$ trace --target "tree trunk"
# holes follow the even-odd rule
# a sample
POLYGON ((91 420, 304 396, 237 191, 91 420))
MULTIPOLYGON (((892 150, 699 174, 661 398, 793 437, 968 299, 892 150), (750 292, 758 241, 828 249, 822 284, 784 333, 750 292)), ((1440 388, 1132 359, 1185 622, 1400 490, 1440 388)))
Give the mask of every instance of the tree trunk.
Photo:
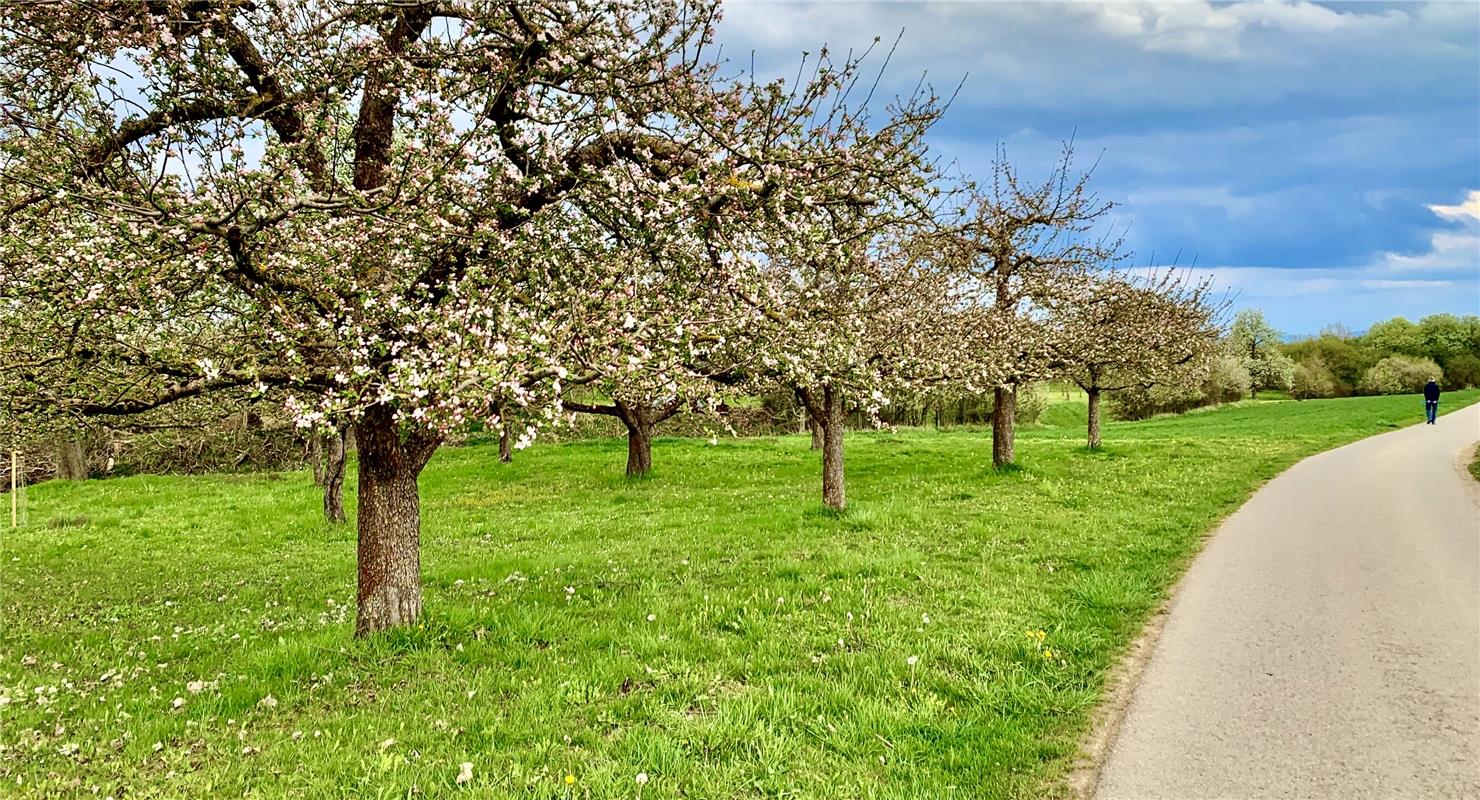
POLYGON ((512 460, 512 452, 511 433, 510 426, 502 422, 500 424, 499 447, 499 461, 503 463, 510 463, 512 460))
POLYGON ((1016 385, 1004 387, 999 387, 994 390, 994 405, 992 417, 992 454, 994 468, 1014 463, 1015 457, 1016 385))
POLYGON ((313 481, 316 486, 323 486, 325 482, 325 464, 324 437, 315 429, 310 433, 309 456, 313 471, 313 481))
POLYGON ((359 456, 358 511, 358 579, 356 636, 414 623, 422 612, 422 598, 419 559, 419 508, 418 475, 438 443, 424 434, 403 441, 391 408, 377 404, 366 411, 356 431, 359 456))
POLYGON ((325 518, 332 523, 341 523, 347 521, 343 507, 342 492, 347 456, 348 426, 344 426, 325 439, 326 445, 322 469, 324 494, 323 499, 325 518))
POLYGON ((811 449, 816 450, 823 449, 824 443, 824 437, 822 427, 818 425, 815 421, 810 421, 809 427, 811 435, 811 449))
POLYGON ((829 384, 823 391, 822 417, 820 421, 823 443, 823 502, 828 507, 840 511, 846 508, 846 499, 844 469, 844 415, 841 391, 829 384))
POLYGON ((64 480, 84 480, 89 477, 86 457, 80 441, 72 438, 61 443, 58 448, 57 478, 64 480))
POLYGON ((1101 390, 1097 389, 1087 390, 1088 400, 1088 448, 1097 450, 1101 445, 1101 417, 1100 410, 1101 390))
POLYGON ((652 467, 651 444, 655 425, 640 414, 633 414, 623 420, 628 432, 628 458, 625 472, 628 477, 638 477, 650 474, 652 467))

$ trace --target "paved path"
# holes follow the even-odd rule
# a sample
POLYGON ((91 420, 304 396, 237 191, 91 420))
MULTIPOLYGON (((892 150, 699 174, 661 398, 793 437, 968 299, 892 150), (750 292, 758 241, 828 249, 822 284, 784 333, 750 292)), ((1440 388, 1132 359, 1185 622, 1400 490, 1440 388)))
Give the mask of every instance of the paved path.
POLYGON ((1224 524, 1186 575, 1099 779, 1097 800, 1225 798, 1480 798, 1480 500, 1455 467, 1458 451, 1480 439, 1480 405, 1440 417, 1436 426, 1415 425, 1309 458, 1268 484, 1224 524))

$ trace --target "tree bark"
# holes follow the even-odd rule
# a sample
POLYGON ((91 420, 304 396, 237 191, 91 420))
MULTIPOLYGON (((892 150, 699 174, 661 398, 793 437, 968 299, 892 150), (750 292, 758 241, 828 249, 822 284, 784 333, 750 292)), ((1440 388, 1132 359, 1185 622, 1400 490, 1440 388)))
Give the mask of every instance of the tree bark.
POLYGON ((419 558, 419 474, 439 442, 429 434, 415 433, 403 439, 391 408, 377 404, 366 411, 356 430, 359 456, 358 513, 358 576, 356 636, 360 636, 416 622, 422 612, 422 597, 419 558))
POLYGON ((501 422, 500 426, 499 445, 499 461, 503 463, 510 463, 512 460, 512 453, 511 432, 510 427, 506 424, 501 422))
POLYGON ((846 508, 843 435, 844 429, 844 415, 841 391, 832 385, 824 386, 822 431, 823 443, 823 503, 830 508, 840 511, 846 508))
POLYGON ((819 450, 823 449, 824 443, 824 438, 822 428, 815 421, 811 421, 809 416, 809 428, 811 435, 811 442, 810 447, 814 450, 819 450))
POLYGON ((1087 391, 1088 401, 1088 448, 1097 450, 1101 445, 1101 414, 1100 410, 1101 390, 1097 389, 1091 389, 1087 391))
POLYGON ((317 430, 313 430, 310 435, 309 448, 309 456, 313 471, 313 481, 316 486, 323 486, 325 482, 325 462, 324 437, 317 430))
POLYGON ((325 518, 332 523, 341 523, 347 520, 343 507, 342 490, 347 458, 347 448, 348 426, 342 426, 334 433, 324 439, 326 444, 322 468, 324 494, 323 499, 325 518))
POLYGON ((815 390, 798 389, 797 394, 807 411, 812 425, 814 441, 821 440, 822 460, 822 494, 824 504, 831 509, 842 511, 846 506, 843 436, 846 418, 841 390, 831 385, 822 387, 820 398, 815 390))
POLYGON ((628 433, 628 458, 625 472, 628 477, 638 477, 650 474, 652 467, 651 444, 655 425, 642 414, 631 414, 622 418, 628 433))
POLYGON ((1016 385, 999 387, 994 390, 994 405, 992 417, 992 455, 994 468, 1012 464, 1015 460, 1016 385))
POLYGON ((86 480, 89 476, 85 452, 81 444, 77 439, 69 439, 61 443, 58 448, 57 478, 64 480, 86 480))

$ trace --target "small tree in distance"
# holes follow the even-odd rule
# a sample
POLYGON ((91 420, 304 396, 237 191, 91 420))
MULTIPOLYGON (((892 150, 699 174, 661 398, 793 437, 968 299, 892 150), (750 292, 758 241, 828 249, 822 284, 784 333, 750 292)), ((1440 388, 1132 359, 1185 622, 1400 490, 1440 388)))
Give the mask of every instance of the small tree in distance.
POLYGON ((1227 338, 1228 350, 1242 361, 1251 378, 1249 393, 1250 399, 1255 399, 1261 389, 1288 388, 1293 375, 1294 363, 1280 348, 1283 338, 1280 332, 1267 322, 1262 312, 1256 309, 1245 309, 1236 315, 1227 338))
POLYGON ((1190 373, 1188 366, 1201 367, 1217 345, 1217 317, 1223 307, 1211 301, 1211 279, 1193 279, 1186 271, 1158 269, 1139 277, 1114 272, 1085 279, 1073 299, 1056 304, 1050 316, 1058 370, 1086 392, 1088 405, 1087 447, 1095 449, 1101 446, 1101 395, 1133 387, 1148 388, 1173 381, 1199 383, 1202 375, 1190 373))

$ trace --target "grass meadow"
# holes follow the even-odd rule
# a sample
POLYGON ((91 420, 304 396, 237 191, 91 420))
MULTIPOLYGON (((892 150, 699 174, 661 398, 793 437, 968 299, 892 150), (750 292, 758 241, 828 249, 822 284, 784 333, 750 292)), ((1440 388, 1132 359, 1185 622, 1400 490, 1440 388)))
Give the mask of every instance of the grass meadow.
MULTIPOLYGON (((658 439, 651 479, 627 481, 621 439, 534 446, 503 466, 492 447, 445 448, 422 475, 426 624, 361 642, 352 639, 355 529, 323 523, 308 473, 145 477, 36 485, 29 493, 31 526, 3 534, 0 580, 0 794, 8 797, 605 798, 1014 798, 1056 796, 1109 668, 1167 593, 1208 531, 1259 485, 1303 456, 1423 418, 1416 396, 1250 403, 1133 423, 1107 423, 1103 451, 1086 451, 1080 403, 1052 402, 1040 423, 1021 431, 1018 469, 994 472, 986 430, 863 432, 847 437, 850 511, 830 515, 820 508, 818 459, 803 436, 738 440, 658 439)), ((1446 411, 1480 399, 1472 391, 1446 394, 1446 411)))

